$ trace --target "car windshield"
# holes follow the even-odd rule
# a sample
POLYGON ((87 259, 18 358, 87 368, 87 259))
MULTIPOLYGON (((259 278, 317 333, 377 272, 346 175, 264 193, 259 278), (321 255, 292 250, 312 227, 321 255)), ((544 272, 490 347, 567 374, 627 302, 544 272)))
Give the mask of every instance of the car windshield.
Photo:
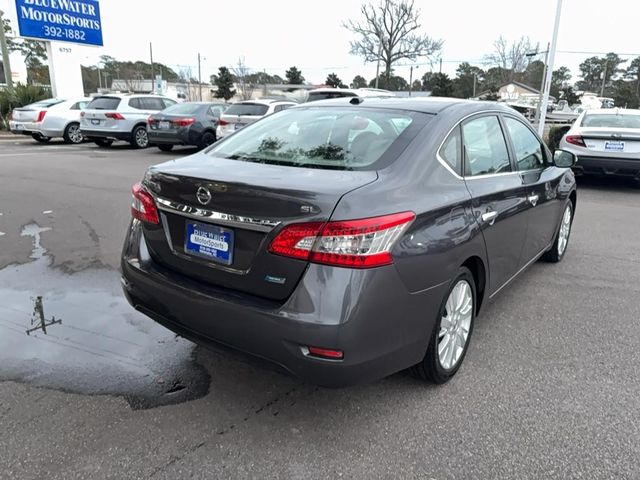
POLYGON ((183 114, 188 115, 197 113, 204 105, 196 103, 179 103, 166 108, 162 113, 177 115, 181 115, 183 114))
POLYGON ((87 109, 106 110, 113 110, 118 108, 120 102, 120 98, 114 97, 96 97, 91 101, 87 107, 87 109))
POLYGON ((209 151, 209 155, 237 160, 300 167, 347 170, 364 170, 375 169, 375 165, 400 137, 405 137, 414 123, 424 124, 424 120, 417 122, 417 117, 428 117, 415 112, 337 107, 310 108, 289 109, 248 126, 238 131, 209 151))
POLYGON ((640 115, 634 114, 623 114, 623 115, 611 113, 612 114, 586 114, 582 122, 581 126, 586 127, 622 128, 640 129, 640 115))
POLYGON ((262 116, 266 114, 268 110, 268 105, 255 103, 238 103, 230 106, 224 113, 226 115, 237 115, 262 116))

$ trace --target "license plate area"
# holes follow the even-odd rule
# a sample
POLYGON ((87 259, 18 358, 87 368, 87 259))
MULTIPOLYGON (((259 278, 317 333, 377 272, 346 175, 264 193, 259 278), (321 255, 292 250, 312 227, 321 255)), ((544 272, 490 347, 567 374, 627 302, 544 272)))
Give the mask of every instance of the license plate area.
POLYGON ((166 130, 169 129, 171 125, 169 121, 160 121, 158 124, 158 128, 162 130, 166 130))
POLYGON ((91 119, 91 124, 94 125, 100 125, 100 120, 98 119, 91 119))
POLYGON ((616 151, 620 152, 624 151, 625 146, 625 142, 623 141, 605 141, 605 150, 610 151, 616 151))
POLYGON ((213 225, 197 222, 186 221, 184 249, 187 254, 225 265, 231 265, 233 262, 234 240, 234 234, 233 230, 228 229, 213 225))

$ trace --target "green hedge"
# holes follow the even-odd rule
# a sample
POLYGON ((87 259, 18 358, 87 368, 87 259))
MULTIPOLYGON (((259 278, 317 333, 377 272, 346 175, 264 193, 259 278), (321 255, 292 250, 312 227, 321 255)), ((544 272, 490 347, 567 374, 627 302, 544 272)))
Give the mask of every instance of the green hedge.
POLYGON ((562 125, 558 126, 551 126, 548 136, 547 144, 552 153, 554 150, 559 148, 559 145, 562 138, 571 127, 568 125, 562 125))
POLYGON ((25 85, 18 83, 10 93, 7 89, 0 90, 0 128, 8 128, 8 116, 13 108, 21 107, 50 97, 49 90, 41 86, 25 85))

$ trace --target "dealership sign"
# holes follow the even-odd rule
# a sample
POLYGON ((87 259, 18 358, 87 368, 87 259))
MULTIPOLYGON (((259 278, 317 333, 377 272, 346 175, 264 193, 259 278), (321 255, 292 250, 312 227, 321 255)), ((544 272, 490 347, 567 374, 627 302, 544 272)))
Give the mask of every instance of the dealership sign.
POLYGON ((103 45, 101 20, 98 0, 16 0, 16 7, 20 36, 42 40, 71 42, 79 44, 101 46, 103 45))

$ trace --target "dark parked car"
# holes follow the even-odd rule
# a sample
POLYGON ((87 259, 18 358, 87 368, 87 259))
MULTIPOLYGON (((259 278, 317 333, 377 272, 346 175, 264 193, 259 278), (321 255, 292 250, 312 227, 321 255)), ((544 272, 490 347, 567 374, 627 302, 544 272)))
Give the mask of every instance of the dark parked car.
POLYGON ((204 344, 228 346, 274 362, 300 377, 321 385, 336 386, 371 381, 411 366, 423 378, 438 383, 446 382, 459 368, 467 350, 475 318, 487 302, 538 258, 559 262, 566 252, 576 201, 576 185, 571 168, 575 155, 557 150, 553 156, 523 117, 509 108, 497 104, 439 99, 370 99, 355 98, 312 102, 266 117, 223 140, 205 152, 151 167, 133 190, 132 221, 123 247, 122 266, 124 290, 132 306, 179 334, 204 344))
POLYGON ((216 141, 216 129, 219 120, 227 105, 221 103, 201 102, 187 102, 174 105, 158 113, 152 115, 148 120, 148 127, 149 141, 163 151, 170 151, 174 145, 189 145, 204 148, 210 145, 216 141))

